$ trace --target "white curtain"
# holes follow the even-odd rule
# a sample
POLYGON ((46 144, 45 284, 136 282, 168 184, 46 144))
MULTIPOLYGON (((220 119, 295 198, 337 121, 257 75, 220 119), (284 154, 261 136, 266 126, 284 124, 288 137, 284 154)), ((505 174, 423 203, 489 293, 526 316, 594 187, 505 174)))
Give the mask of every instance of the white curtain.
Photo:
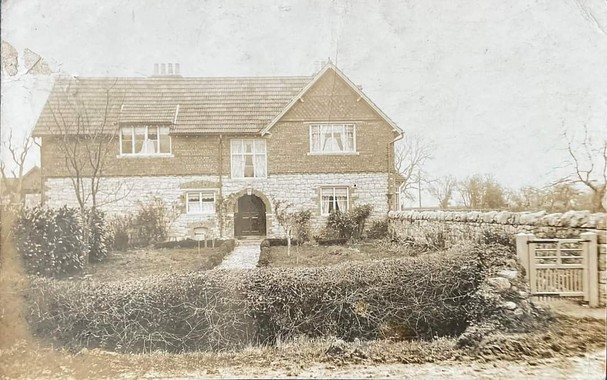
POLYGON ((211 214, 215 212, 215 205, 214 194, 212 193, 203 193, 202 196, 202 206, 201 211, 204 213, 211 214))
POLYGON ((266 155, 264 154, 256 154, 254 157, 254 169, 255 177, 266 177, 266 155))
POLYGON ((240 178, 244 177, 244 156, 242 153, 242 140, 234 140, 231 142, 232 162, 232 177, 236 178, 240 178))
POLYGON ((312 126, 311 129, 311 151, 314 152, 318 152, 321 150, 320 147, 320 131, 319 126, 312 126))
POLYGON ((346 126, 345 129, 346 129, 345 134, 346 132, 345 141, 345 146, 344 151, 350 152, 354 151, 354 131, 352 126, 346 126))
POLYGON ((338 210, 342 212, 346 212, 348 208, 348 190, 343 188, 336 188, 335 191, 335 197, 338 210))

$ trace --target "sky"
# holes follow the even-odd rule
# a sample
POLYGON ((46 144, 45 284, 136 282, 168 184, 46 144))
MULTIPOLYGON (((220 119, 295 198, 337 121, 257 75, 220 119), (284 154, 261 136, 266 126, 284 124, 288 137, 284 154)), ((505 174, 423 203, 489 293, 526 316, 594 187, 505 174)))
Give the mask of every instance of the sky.
MULTIPOLYGON (((585 126, 596 141, 607 134, 607 0, 452 0, 338 1, 318 0, 296 1, 239 1, 61 0, 2 0, 2 38, 21 52, 27 47, 42 56, 56 74, 80 76, 149 76, 157 62, 179 62, 183 76, 313 75, 319 68, 320 62, 329 58, 352 80, 363 87, 364 92, 409 135, 420 135, 434 146, 433 159, 425 169, 432 177, 451 175, 461 178, 478 173, 489 173, 506 186, 543 185, 567 173, 563 166, 567 158, 563 131, 578 137, 585 126)), ((9 130, 22 135, 31 131, 51 87, 53 77, 21 73, 15 77, 2 77, 2 135, 5 140, 9 130)), ((33 155, 30 165, 39 158, 33 155)))

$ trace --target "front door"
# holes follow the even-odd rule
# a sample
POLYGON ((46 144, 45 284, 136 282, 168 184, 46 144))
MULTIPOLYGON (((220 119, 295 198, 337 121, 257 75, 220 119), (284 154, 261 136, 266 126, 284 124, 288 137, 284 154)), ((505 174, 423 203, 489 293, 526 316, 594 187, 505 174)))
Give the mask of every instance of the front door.
POLYGON ((235 236, 258 236, 266 234, 266 219, 265 206, 262 200, 258 197, 254 195, 245 195, 238 199, 237 209, 235 216, 235 236))

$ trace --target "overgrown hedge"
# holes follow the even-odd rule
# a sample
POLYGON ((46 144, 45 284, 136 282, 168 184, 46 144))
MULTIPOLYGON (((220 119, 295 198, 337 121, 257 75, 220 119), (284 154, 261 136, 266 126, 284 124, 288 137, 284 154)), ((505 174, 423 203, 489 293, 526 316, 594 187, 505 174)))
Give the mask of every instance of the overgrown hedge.
POLYGON ((129 352, 137 352, 160 349, 176 352, 185 351, 235 348, 250 344, 270 343, 295 336, 334 336, 346 339, 394 336, 428 339, 437 336, 461 334, 467 326, 471 316, 483 315, 493 307, 475 295, 485 273, 479 255, 463 252, 446 252, 418 257, 383 261, 348 263, 324 268, 292 268, 244 270, 216 270, 192 274, 159 276, 101 285, 93 282, 71 282, 40 279, 34 282, 29 297, 30 303, 29 318, 32 329, 37 335, 53 339, 72 348, 96 347, 129 352))

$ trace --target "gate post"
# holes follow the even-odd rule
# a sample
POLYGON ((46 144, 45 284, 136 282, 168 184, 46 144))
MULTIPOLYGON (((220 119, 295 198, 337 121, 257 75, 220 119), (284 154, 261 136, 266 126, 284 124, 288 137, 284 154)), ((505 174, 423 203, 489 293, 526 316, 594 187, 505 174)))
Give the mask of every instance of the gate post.
POLYGON ((585 292, 588 296, 589 307, 599 307, 598 261, 598 257, 597 234, 592 232, 585 232, 579 235, 584 241, 584 255, 588 258, 584 261, 587 263, 587 284, 583 284, 589 289, 585 292))
POLYGON ((516 235, 516 243, 517 257, 522 266, 525 268, 525 276, 528 282, 530 278, 529 275, 530 268, 529 267, 529 248, 528 241, 534 239, 534 235, 529 233, 522 232, 517 234, 516 235))

